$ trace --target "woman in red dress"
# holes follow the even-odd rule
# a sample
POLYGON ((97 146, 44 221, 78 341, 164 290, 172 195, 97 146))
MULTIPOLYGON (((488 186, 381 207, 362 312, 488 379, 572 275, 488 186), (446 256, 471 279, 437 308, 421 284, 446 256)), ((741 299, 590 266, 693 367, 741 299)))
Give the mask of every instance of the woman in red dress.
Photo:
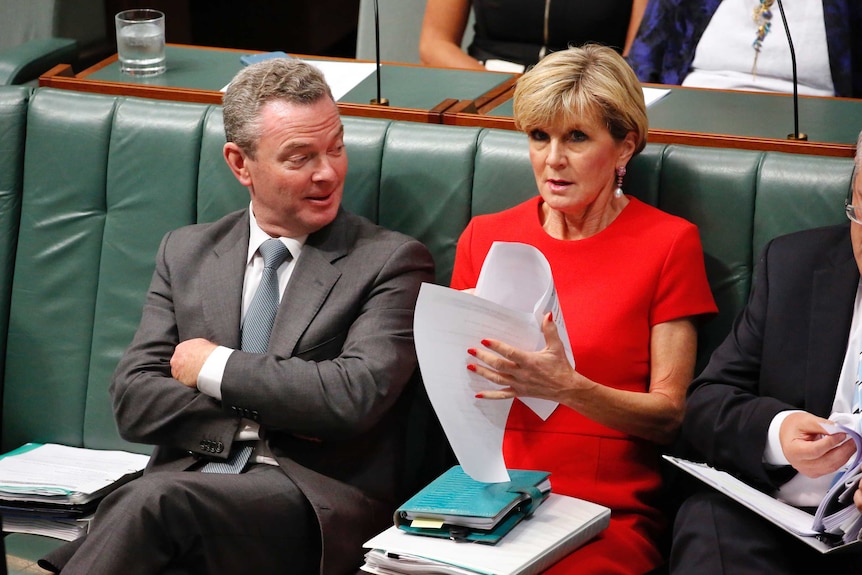
POLYGON ((626 163, 646 145, 647 119, 641 85, 625 61, 613 49, 590 45, 550 54, 519 79, 514 96, 515 124, 528 135, 530 156, 539 196, 500 213, 473 218, 458 243, 452 288, 474 288, 484 259, 493 241, 525 242, 538 248, 550 262, 576 366, 569 363, 551 317, 542 322, 547 348, 537 352, 515 349, 504 341, 488 340, 467 352, 474 357, 468 368, 503 388, 489 386, 484 398, 539 397, 559 402, 559 406, 545 422, 518 400, 513 403, 503 442, 507 468, 550 470, 554 492, 593 501, 611 508, 610 528, 548 570, 548 574, 643 574, 664 563, 657 542, 665 523, 657 503, 661 485, 658 447, 672 441, 683 418, 686 390, 692 378, 695 361, 697 317, 717 311, 706 278, 698 230, 691 223, 661 211, 623 193, 621 185, 626 163))

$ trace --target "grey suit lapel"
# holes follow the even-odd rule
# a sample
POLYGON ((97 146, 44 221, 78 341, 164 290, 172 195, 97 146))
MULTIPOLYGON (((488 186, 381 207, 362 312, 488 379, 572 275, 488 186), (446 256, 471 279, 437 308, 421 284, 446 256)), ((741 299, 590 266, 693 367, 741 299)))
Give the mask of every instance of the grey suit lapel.
POLYGON ((859 272, 852 254, 848 259, 846 246, 839 250, 835 250, 824 259, 826 265, 815 272, 812 280, 811 321, 808 337, 809 352, 806 373, 806 404, 812 413, 828 417, 834 401, 834 393, 824 393, 824 386, 833 386, 838 380, 845 355, 852 317, 853 305, 859 280, 859 272))
POLYGON ((349 241, 350 224, 342 211, 335 220, 323 229, 309 236, 283 295, 270 340, 270 349, 280 353, 294 354, 297 343, 312 321, 320 311, 327 297, 342 274, 332 263, 345 255, 349 241))
POLYGON ((249 227, 248 212, 245 213, 220 241, 214 245, 211 256, 202 264, 202 305, 206 325, 213 329, 213 340, 217 343, 237 350, 240 345, 240 324, 243 286, 249 239, 249 227))

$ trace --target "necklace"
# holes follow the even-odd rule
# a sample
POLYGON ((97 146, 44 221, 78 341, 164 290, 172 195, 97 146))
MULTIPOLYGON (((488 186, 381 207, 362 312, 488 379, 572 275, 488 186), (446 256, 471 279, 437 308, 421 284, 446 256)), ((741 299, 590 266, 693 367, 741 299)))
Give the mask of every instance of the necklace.
POLYGON ((751 75, 756 76, 756 69, 758 56, 762 48, 763 42, 770 30, 773 13, 772 14, 771 8, 775 0, 759 0, 759 4, 754 8, 753 15, 753 19, 757 27, 756 37, 752 45, 755 52, 751 75))

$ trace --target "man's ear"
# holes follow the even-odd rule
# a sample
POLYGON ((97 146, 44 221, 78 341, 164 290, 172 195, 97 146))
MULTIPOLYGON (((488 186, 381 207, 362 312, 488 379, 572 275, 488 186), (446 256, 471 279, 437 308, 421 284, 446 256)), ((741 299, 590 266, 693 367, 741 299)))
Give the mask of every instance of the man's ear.
POLYGON ((248 159, 244 152, 233 142, 227 142, 223 148, 223 154, 226 162, 234 175, 242 185, 247 187, 251 185, 252 179, 247 165, 248 159))

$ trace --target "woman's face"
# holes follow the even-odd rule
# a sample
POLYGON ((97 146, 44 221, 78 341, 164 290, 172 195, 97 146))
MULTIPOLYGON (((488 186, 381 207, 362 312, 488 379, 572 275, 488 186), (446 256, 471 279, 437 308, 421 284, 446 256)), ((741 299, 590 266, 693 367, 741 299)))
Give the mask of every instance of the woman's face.
POLYGON ((534 129, 528 133, 530 157, 539 193, 548 207, 566 214, 578 215, 586 211, 599 199, 609 199, 616 187, 616 168, 625 166, 635 151, 635 135, 630 132, 622 142, 614 140, 604 122, 595 115, 567 121, 559 119, 552 125, 534 129))

